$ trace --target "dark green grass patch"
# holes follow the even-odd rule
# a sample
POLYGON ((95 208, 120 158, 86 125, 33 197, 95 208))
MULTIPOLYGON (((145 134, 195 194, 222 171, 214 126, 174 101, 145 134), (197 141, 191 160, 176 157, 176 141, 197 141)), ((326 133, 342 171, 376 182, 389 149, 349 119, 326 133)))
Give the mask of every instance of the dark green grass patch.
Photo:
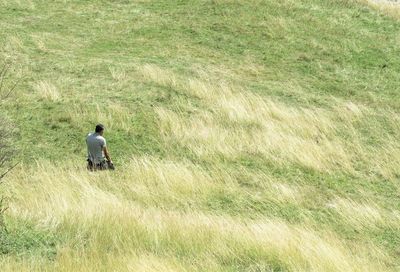
POLYGON ((57 246, 61 243, 62 239, 53 231, 42 229, 29 222, 17 219, 7 218, 6 228, 2 228, 0 231, 0 254, 13 255, 18 257, 39 256, 53 261, 57 254, 57 246))

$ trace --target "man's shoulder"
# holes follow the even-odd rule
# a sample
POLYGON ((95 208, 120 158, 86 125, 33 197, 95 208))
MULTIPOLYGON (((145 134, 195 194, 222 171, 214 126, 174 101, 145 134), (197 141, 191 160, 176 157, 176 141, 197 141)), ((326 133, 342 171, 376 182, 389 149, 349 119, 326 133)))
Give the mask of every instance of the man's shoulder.
POLYGON ((95 135, 96 140, 102 143, 103 145, 106 141, 106 139, 102 136, 98 134, 95 135))
POLYGON ((98 139, 104 144, 106 143, 106 139, 102 136, 100 136, 100 134, 98 139))
POLYGON ((104 137, 94 132, 90 132, 89 134, 88 132, 87 138, 96 139, 94 140, 104 142, 106 141, 104 137))

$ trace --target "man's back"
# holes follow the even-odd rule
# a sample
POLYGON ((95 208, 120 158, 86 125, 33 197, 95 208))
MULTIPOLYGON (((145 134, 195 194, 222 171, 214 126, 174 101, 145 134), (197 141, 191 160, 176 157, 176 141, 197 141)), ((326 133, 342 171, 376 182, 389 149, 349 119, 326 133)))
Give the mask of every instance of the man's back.
POLYGON ((95 164, 97 164, 103 161, 104 161, 103 149, 106 145, 106 141, 104 137, 97 133, 89 133, 86 139, 87 146, 88 150, 88 159, 92 161, 95 164))

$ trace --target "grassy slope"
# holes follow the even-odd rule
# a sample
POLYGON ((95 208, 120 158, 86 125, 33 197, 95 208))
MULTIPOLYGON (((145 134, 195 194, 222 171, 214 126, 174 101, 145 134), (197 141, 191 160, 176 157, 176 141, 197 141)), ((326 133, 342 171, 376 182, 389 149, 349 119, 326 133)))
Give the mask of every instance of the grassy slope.
POLYGON ((0 245, 5 253, 0 261, 7 268, 66 269, 80 267, 88 269, 148 269, 249 270, 264 269, 287 270, 363 270, 367 268, 394 270, 399 266, 398 256, 400 218, 398 182, 400 177, 398 76, 400 71, 400 23, 352 1, 140 1, 56 1, 50 5, 45 1, 10 1, 0 3, 1 56, 11 58, 16 64, 11 76, 25 75, 25 79, 14 99, 6 107, 6 112, 20 127, 20 159, 27 165, 9 176, 5 193, 12 196, 8 218, 11 233, 2 235, 0 245), (81 166, 85 152, 84 136, 99 120, 106 125, 108 142, 120 172, 89 175, 81 166))

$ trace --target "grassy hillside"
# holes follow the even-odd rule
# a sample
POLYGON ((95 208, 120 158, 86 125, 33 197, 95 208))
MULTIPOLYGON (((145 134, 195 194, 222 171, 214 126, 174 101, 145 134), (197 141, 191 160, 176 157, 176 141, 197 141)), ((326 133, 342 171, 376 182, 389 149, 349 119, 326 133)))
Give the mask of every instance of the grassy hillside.
POLYGON ((399 269, 400 225, 400 99, 399 86, 400 64, 400 23, 395 9, 375 9, 363 1, 340 0, 262 1, 255 0, 169 1, 30 1, 9 0, 0 2, 0 60, 14 63, 5 85, 24 78, 13 97, 3 106, 1 113, 11 119, 19 128, 17 161, 21 162, 0 187, 0 193, 8 197, 9 209, 6 214, 7 231, 0 230, 0 266, 3 271, 374 271, 395 271, 399 269), (106 138, 118 171, 89 173, 85 169, 85 136, 99 121, 106 126, 106 138))

